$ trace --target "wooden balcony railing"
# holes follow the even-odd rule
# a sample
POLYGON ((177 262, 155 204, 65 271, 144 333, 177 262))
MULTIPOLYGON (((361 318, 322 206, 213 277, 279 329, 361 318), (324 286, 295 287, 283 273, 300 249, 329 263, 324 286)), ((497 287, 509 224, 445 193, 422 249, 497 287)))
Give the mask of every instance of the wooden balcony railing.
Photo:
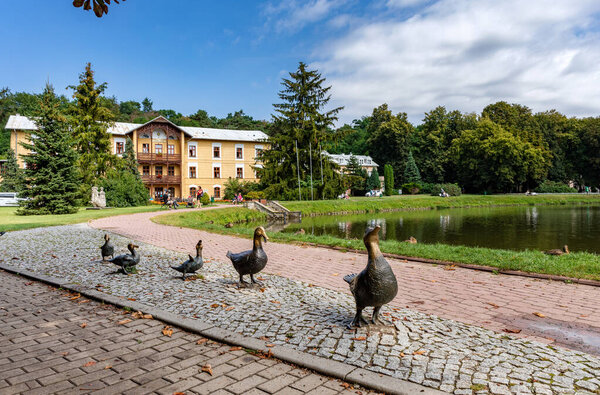
POLYGON ((137 153, 137 159, 139 163, 175 163, 173 162, 181 163, 181 154, 172 154, 160 153, 162 154, 154 153, 137 153))
POLYGON ((181 184, 181 176, 179 175, 172 176, 164 175, 142 175, 141 177, 143 182, 146 184, 181 184))

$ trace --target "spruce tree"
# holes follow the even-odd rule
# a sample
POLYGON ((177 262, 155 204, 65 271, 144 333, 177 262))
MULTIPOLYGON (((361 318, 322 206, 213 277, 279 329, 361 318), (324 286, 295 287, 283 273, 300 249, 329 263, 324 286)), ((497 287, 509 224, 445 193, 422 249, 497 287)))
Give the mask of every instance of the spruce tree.
POLYGON ((413 156, 412 151, 409 151, 407 158, 406 165, 404 173, 404 183, 421 183, 421 177, 420 173, 413 156))
POLYGON ((21 195, 29 198, 17 212, 22 215, 41 214, 65 214, 77 212, 77 199, 76 194, 78 183, 75 165, 77 158, 65 116, 60 113, 58 100, 51 85, 47 84, 40 100, 40 107, 35 116, 36 128, 35 135, 30 135, 27 143, 20 144, 31 152, 22 156, 26 164, 25 175, 27 188, 22 191, 21 195))
POLYGON ((357 158, 353 155, 351 154, 347 164, 345 173, 357 176, 362 175, 361 171, 362 169, 357 158))
POLYGON ((325 78, 316 70, 308 70, 306 65, 300 61, 297 71, 289 74, 290 78, 284 78, 282 83, 283 87, 279 94, 282 103, 274 105, 275 111, 269 141, 271 148, 262 153, 263 168, 258 170, 263 185, 267 186, 265 193, 270 198, 299 199, 298 187, 305 188, 302 193, 303 199, 311 196, 310 186, 311 153, 312 155, 314 197, 335 198, 342 190, 343 186, 335 165, 325 155, 321 155, 321 147, 334 140, 335 134, 331 129, 341 107, 325 111, 330 98, 329 91, 331 87, 324 87, 325 78))
POLYGON ((106 195, 107 205, 111 207, 124 207, 144 205, 148 203, 148 191, 144 185, 138 170, 138 163, 135 154, 132 140, 127 136, 123 157, 118 159, 118 166, 114 169, 109 169, 104 178, 100 180, 99 184, 104 188, 106 195))
POLYGON ((379 174, 377 170, 378 169, 374 169, 371 174, 368 178, 366 184, 366 189, 369 190, 379 190, 381 187, 381 183, 379 179, 379 174))
POLYGON ((0 192, 20 192, 24 190, 25 184, 24 174, 22 169, 18 165, 17 159, 13 150, 9 148, 7 152, 7 161, 5 165, 5 169, 2 175, 2 181, 0 184, 0 192))
POLYGON ((391 165, 387 164, 384 167, 384 178, 385 196, 389 196, 393 195, 394 191, 394 180, 393 169, 391 165))
POLYGON ((79 77, 79 85, 68 87, 74 90, 74 108, 72 116, 72 129, 74 138, 79 155, 78 166, 82 182, 81 193, 87 198, 91 187, 98 182, 115 163, 115 156, 111 154, 111 142, 107 129, 113 117, 109 109, 102 107, 100 97, 107 87, 106 83, 97 85, 94 79, 94 73, 89 62, 87 64, 85 70, 79 77))
POLYGON ((128 136, 125 145, 125 149, 122 158, 122 165, 124 169, 133 174, 139 176, 138 163, 136 158, 132 140, 128 136))

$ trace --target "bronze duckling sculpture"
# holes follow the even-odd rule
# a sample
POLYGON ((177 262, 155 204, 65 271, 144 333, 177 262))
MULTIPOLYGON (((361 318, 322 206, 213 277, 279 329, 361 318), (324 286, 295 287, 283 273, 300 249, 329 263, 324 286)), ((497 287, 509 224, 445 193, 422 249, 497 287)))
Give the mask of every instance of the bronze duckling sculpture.
POLYGON ((243 279, 243 275, 249 274, 252 284, 258 283, 254 279, 253 275, 263 270, 267 263, 268 258, 262 247, 262 239, 267 243, 268 238, 263 227, 262 226, 255 229, 253 240, 253 248, 254 249, 238 253, 231 253, 229 250, 226 255, 232 262, 235 269, 239 275, 239 286, 246 283, 243 279))
POLYGON ((381 228, 378 224, 373 228, 368 228, 363 239, 365 245, 368 251, 368 262, 366 268, 358 274, 345 275, 344 280, 348 283, 356 303, 356 314, 352 322, 348 327, 359 327, 363 324, 369 324, 362 315, 362 310, 367 307, 372 306, 374 307, 372 318, 372 324, 385 324, 379 317, 379 313, 382 306, 393 300, 398 291, 397 280, 389 264, 379 249, 379 239, 378 234, 381 228))
POLYGON ((190 258, 178 266, 171 266, 171 268, 181 273, 184 280, 187 273, 194 273, 198 270, 202 268, 203 264, 204 264, 202 256, 202 250, 203 248, 201 239, 199 240, 196 246, 196 256, 195 258, 190 255, 187 256, 190 258))
POLYGON ((542 253, 549 255, 555 255, 557 256, 570 253, 568 246, 569 245, 565 245, 564 244, 563 249, 553 249, 545 251, 542 253))
POLYGON ((106 261, 109 256, 112 258, 114 257, 114 246, 111 241, 110 243, 110 238, 108 234, 105 234, 104 239, 105 239, 105 243, 101 246, 101 249, 102 261, 106 261))
POLYGON ((121 267, 122 272, 126 274, 130 273, 130 269, 134 268, 140 261, 140 254, 134 249, 139 247, 130 242, 127 247, 131 254, 125 254, 119 255, 107 261, 121 267))

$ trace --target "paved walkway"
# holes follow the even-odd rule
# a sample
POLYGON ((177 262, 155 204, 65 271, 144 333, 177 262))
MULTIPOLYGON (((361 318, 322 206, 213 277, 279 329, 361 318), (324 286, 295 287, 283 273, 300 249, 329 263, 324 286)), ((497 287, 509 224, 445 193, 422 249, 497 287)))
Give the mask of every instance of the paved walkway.
POLYGON ((178 392, 210 394, 338 394, 365 393, 365 390, 350 390, 350 385, 273 359, 261 359, 241 349, 222 344, 174 328, 170 337, 162 333, 165 324, 153 319, 137 319, 128 312, 13 275, 0 270, 0 375, 0 394, 26 393, 30 395, 55 393, 134 394, 148 393, 173 394, 178 392), (209 364, 213 374, 203 371, 209 364))
MULTIPOLYGON (((590 286, 504 275, 499 275, 467 269, 458 268, 446 271, 444 267, 421 263, 389 259, 400 284, 398 295, 391 305, 405 307, 498 331, 506 329, 521 330, 519 335, 547 342, 554 342, 574 348, 586 350, 589 339, 595 344, 600 344, 600 288, 590 286), (533 314, 541 313, 545 318, 541 319, 533 314)), ((335 290, 349 291, 342 278, 344 274, 360 271, 367 264, 365 255, 297 245, 269 243, 264 247, 270 259, 265 271, 335 290)), ((134 239, 181 252, 192 252, 199 238, 203 240, 205 258, 224 261, 226 250, 238 251, 248 249, 251 243, 246 239, 189 229, 173 227, 153 223, 149 218, 166 213, 153 212, 105 218, 91 221, 90 225, 95 228, 108 230, 134 239)))

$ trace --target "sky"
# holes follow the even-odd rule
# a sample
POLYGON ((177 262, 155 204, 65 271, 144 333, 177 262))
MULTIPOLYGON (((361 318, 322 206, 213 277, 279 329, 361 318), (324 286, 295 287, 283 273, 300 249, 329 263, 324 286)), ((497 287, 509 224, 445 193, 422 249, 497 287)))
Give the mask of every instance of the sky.
POLYGON ((441 105, 450 110, 480 113, 485 106, 500 100, 529 106, 534 112, 555 109, 569 116, 600 116, 600 0, 308 0, 256 1, 240 0, 204 1, 174 0, 126 0, 109 6, 109 13, 101 18, 72 5, 71 0, 29 0, 25 1, 0 1, 2 52, 0 59, 0 87, 9 87, 13 91, 40 92, 48 79, 59 93, 72 94, 64 88, 76 83, 87 62, 91 62, 98 82, 108 83, 106 94, 121 101, 151 99, 155 109, 173 109, 187 116, 202 108, 212 115, 223 117, 240 109, 257 119, 270 119, 284 77, 297 68, 300 61, 319 71, 331 87, 331 106, 343 106, 338 125, 369 115, 375 107, 387 102, 393 113, 406 112, 412 124, 421 123, 425 113, 441 105))

